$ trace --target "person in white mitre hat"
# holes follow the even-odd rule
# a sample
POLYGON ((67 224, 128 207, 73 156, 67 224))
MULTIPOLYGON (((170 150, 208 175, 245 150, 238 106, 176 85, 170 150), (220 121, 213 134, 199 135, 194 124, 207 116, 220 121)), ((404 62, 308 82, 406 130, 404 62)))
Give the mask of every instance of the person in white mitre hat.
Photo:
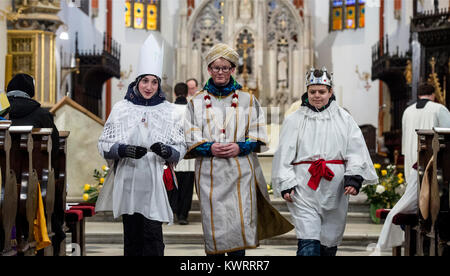
POLYGON ((166 100, 161 88, 161 81, 164 51, 163 45, 151 34, 141 48, 139 69, 137 79, 130 84, 124 100, 115 104, 106 123, 98 144, 99 152, 106 160, 113 161, 114 165, 99 196, 96 206, 96 211, 103 211, 112 210, 115 218, 122 216, 124 231, 124 255, 128 256, 145 255, 153 255, 160 256, 164 255, 164 247, 162 229, 162 223, 173 223, 173 214, 168 199, 163 175, 167 165, 171 167, 182 158, 186 152, 181 118, 175 110, 174 105, 166 100))
POLYGON ((306 77, 307 92, 302 96, 302 104, 298 110, 286 118, 283 124, 280 136, 279 146, 274 156, 272 171, 272 183, 275 195, 282 196, 286 201, 294 222, 298 241, 297 256, 335 256, 337 252, 337 246, 341 243, 345 229, 348 207, 349 195, 357 195, 362 184, 374 184, 379 181, 361 131, 351 115, 336 103, 333 91, 332 78, 325 67, 320 70, 312 68, 306 77))

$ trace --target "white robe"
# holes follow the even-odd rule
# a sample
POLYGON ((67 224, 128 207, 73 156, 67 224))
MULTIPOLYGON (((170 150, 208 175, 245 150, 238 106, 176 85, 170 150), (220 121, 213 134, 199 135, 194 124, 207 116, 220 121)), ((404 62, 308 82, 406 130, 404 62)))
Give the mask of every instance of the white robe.
POLYGON ((275 195, 280 196, 282 191, 295 187, 294 202, 287 204, 293 218, 298 239, 310 239, 319 240, 321 244, 330 247, 339 245, 342 239, 345 228, 348 205, 348 196, 344 195, 344 175, 359 175, 364 178, 364 184, 374 184, 379 181, 360 129, 351 116, 333 101, 327 109, 321 112, 315 112, 304 106, 300 107, 297 111, 286 118, 282 127, 279 146, 274 156, 272 172, 272 181, 275 195), (308 171, 310 164, 304 164, 295 166, 291 164, 306 161, 315 161, 320 159, 329 160, 346 160, 346 164, 326 164, 336 176, 330 181, 322 178, 316 192, 307 185, 311 175, 308 171))
MULTIPOLYGON (((148 219, 168 223, 173 222, 173 215, 163 180, 163 175, 165 160, 152 152, 148 152, 142 159, 123 158, 119 159, 115 168, 110 169, 116 173, 107 179, 97 201, 96 211, 108 211, 112 210, 115 218, 125 214, 139 213, 148 219)), ((136 105, 126 100, 123 100, 115 104, 106 123, 98 144, 100 155, 110 151, 111 147, 116 143, 139 146, 148 148, 156 142, 161 142, 171 146, 180 153, 180 159, 184 156, 186 149, 182 124, 182 119, 175 110, 174 104, 166 101, 156 106, 144 106, 136 105)))
POLYGON ((434 127, 450 128, 450 113, 446 107, 440 104, 429 101, 423 109, 417 109, 415 104, 408 107, 404 112, 402 118, 402 153, 405 157, 404 167, 406 180, 407 183, 412 182, 409 178, 413 164, 417 162, 418 144, 418 138, 416 130, 420 129, 423 130, 428 129, 430 130, 434 127))
POLYGON ((417 181, 418 177, 418 172, 412 168, 410 178, 409 176, 410 181, 407 185, 405 192, 401 198, 392 209, 389 213, 385 220, 385 222, 381 231, 376 248, 377 250, 382 249, 390 249, 397 246, 402 246, 404 239, 404 232, 399 225, 394 225, 392 222, 394 216, 400 213, 411 214, 417 214, 417 205, 418 201, 417 197, 418 193, 417 181))
MULTIPOLYGON (((183 159, 178 162, 178 163, 174 169, 177 172, 194 172, 195 166, 195 161, 192 159, 183 159)), ((174 104, 175 110, 183 121, 184 123, 187 106, 188 105, 181 104, 174 104)))

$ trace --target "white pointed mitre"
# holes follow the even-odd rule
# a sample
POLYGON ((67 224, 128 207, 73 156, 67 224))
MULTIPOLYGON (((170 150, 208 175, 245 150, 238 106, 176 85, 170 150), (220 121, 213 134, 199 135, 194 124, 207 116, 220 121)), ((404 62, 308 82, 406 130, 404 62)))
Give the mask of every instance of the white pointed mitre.
POLYGON ((160 40, 151 33, 142 46, 140 52, 138 71, 138 76, 150 74, 155 75, 161 78, 162 76, 163 65, 164 53, 164 40, 158 41, 160 40))

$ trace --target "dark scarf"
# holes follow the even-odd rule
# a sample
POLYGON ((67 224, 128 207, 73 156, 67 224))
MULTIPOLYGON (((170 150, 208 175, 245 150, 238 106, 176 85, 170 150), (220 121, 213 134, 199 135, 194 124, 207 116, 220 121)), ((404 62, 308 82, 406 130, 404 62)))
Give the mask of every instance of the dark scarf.
POLYGON ((216 86, 213 81, 212 78, 209 79, 203 89, 207 91, 215 96, 221 97, 225 97, 229 95, 231 93, 242 88, 242 87, 231 75, 230 81, 227 85, 223 86, 216 86))
POLYGON ((178 96, 180 97, 177 97, 174 103, 177 104, 182 105, 186 105, 188 103, 186 97, 182 96, 178 96))
POLYGON ((423 109, 430 100, 428 99, 419 99, 416 104, 416 108, 419 109, 423 109))
POLYGON ((165 100, 165 96, 161 89, 161 83, 159 77, 158 80, 159 84, 158 87, 158 91, 149 99, 145 99, 138 90, 138 85, 139 81, 146 75, 140 76, 133 82, 128 86, 128 88, 127 92, 125 96, 125 99, 133 103, 133 104, 145 106, 155 106, 160 104, 164 102, 165 100))
POLYGON ((330 97, 328 104, 319 109, 318 109, 309 103, 308 97, 308 93, 306 92, 302 97, 302 102, 301 106, 305 106, 311 109, 312 111, 317 112, 321 112, 325 110, 330 106, 332 102, 336 100, 336 98, 334 94, 330 97))

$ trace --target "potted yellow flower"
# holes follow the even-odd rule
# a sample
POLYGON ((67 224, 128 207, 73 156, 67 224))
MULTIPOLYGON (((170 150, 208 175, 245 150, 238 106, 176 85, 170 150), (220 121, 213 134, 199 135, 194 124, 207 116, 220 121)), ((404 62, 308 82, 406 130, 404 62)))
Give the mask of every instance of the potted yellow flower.
POLYGON ((84 187, 83 200, 87 203, 96 203, 99 193, 103 186, 103 184, 107 175, 109 171, 109 168, 105 165, 103 165, 101 171, 94 169, 94 173, 93 176, 97 183, 93 185, 89 184, 85 184, 84 187))
POLYGON ((398 201, 401 197, 404 192, 405 188, 403 173, 397 171, 396 165, 389 165, 384 168, 379 164, 374 164, 377 173, 379 178, 379 184, 375 185, 364 185, 361 190, 367 195, 370 206, 370 213, 372 221, 376 223, 380 223, 380 219, 376 217, 376 209, 391 209, 398 201))
POLYGON ((267 183, 267 189, 269 194, 273 194, 273 190, 272 185, 270 182, 268 185, 267 183))

